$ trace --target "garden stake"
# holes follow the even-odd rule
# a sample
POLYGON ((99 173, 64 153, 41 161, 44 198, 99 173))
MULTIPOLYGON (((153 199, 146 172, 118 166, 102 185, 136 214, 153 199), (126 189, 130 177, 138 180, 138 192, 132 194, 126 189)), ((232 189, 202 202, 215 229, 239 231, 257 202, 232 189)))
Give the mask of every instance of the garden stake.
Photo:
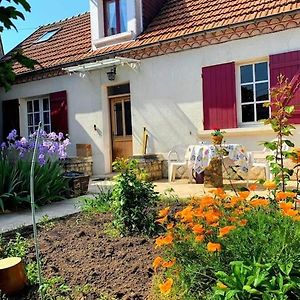
POLYGON ((30 178, 30 190, 31 204, 32 220, 33 228, 34 240, 36 256, 38 275, 39 287, 40 299, 43 300, 43 295, 41 287, 42 285, 42 276, 40 258, 39 252, 39 248, 37 234, 37 229, 35 211, 34 187, 34 169, 36 160, 36 156, 37 148, 40 132, 41 126, 41 122, 39 122, 34 148, 31 165, 30 178))

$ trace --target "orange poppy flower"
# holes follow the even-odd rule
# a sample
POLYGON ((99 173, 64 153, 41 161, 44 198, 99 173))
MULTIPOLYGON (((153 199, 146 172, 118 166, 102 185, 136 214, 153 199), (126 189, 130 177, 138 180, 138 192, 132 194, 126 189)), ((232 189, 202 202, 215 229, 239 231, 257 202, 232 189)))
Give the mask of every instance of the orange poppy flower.
POLYGON ((159 211, 159 217, 164 217, 168 215, 170 208, 171 207, 167 207, 159 211))
POLYGON ((193 208, 192 206, 188 206, 180 212, 179 212, 175 215, 177 215, 181 217, 181 221, 184 222, 192 222, 194 214, 193 213, 193 208))
POLYGON ((296 198, 297 194, 292 192, 284 192, 280 191, 276 193, 276 200, 279 201, 286 200, 288 198, 296 198))
POLYGON ((248 220, 244 219, 243 219, 239 221, 239 225, 241 226, 245 226, 247 224, 248 220))
POLYGON ((167 295, 170 293, 173 283, 173 279, 172 278, 168 278, 165 283, 161 284, 159 284, 159 287, 162 294, 167 295))
POLYGON ((257 185, 256 184, 253 184, 249 185, 248 189, 251 191, 256 191, 257 189, 257 185))
POLYGON ((162 262, 162 266, 166 268, 170 268, 175 264, 176 260, 176 258, 175 258, 172 260, 167 262, 165 261, 162 262))
POLYGON ((207 207, 211 206, 215 204, 215 200, 210 196, 205 196, 201 198, 199 202, 200 207, 204 208, 207 207))
POLYGON ((286 209, 288 210, 284 210, 283 213, 286 217, 287 216, 294 217, 298 215, 298 211, 297 211, 293 209, 286 209))
POLYGON ((268 200, 263 198, 261 198, 257 199, 251 200, 250 205, 254 207, 264 206, 268 206, 269 205, 269 201, 268 200))
POLYGON ((218 222, 220 215, 221 214, 217 211, 213 210, 210 210, 204 213, 204 217, 207 223, 210 224, 218 222))
POLYGON ((280 208, 284 211, 291 209, 295 208, 294 207, 293 203, 289 202, 280 202, 279 205, 280 208))
POLYGON ((173 240, 173 235, 170 233, 165 236, 161 236, 157 238, 155 244, 156 244, 156 248, 159 247, 166 245, 172 244, 173 240))
POLYGON ((203 209, 201 208, 196 208, 198 209, 194 209, 193 213, 195 217, 202 217, 203 215, 203 209))
POLYGON ((266 189, 271 190, 275 189, 277 186, 277 185, 274 181, 270 181, 269 180, 265 181, 263 185, 266 189))
POLYGON ((238 191, 238 195, 243 199, 245 199, 250 195, 250 191, 241 191, 239 193, 238 191))
POLYGON ((167 225, 167 229, 169 230, 173 228, 174 227, 174 223, 173 222, 168 224, 167 225))
POLYGON ((197 224, 192 227, 192 231, 196 234, 203 234, 205 232, 205 228, 204 230, 203 225, 197 224))
POLYGON ((157 268, 160 266, 163 261, 162 257, 159 256, 155 258, 152 265, 155 272, 156 272, 157 268))
POLYGON ((219 229, 219 237, 222 237, 228 234, 228 233, 236 228, 236 226, 232 226, 234 225, 230 226, 226 226, 219 229))
POLYGON ((221 244, 217 243, 216 243, 209 242, 207 245, 207 250, 208 252, 212 252, 221 251, 221 244))
POLYGON ((198 235, 195 237, 195 241, 200 242, 202 242, 204 240, 205 236, 203 235, 198 235))
POLYGON ((155 222, 157 223, 164 224, 167 220, 168 216, 166 214, 166 216, 156 220, 155 222))

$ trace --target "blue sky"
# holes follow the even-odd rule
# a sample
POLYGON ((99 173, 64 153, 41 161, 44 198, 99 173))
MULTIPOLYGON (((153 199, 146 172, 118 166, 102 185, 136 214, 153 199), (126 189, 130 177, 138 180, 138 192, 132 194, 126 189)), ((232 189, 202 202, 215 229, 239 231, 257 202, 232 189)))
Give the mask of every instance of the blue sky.
POLYGON ((15 21, 15 25, 19 28, 17 33, 14 29, 8 30, 4 30, 2 36, 2 40, 4 48, 5 53, 6 53, 22 41, 33 32, 34 32, 37 27, 76 15, 85 12, 89 10, 89 0, 28 0, 31 6, 31 13, 25 13, 25 21, 21 20, 15 21))

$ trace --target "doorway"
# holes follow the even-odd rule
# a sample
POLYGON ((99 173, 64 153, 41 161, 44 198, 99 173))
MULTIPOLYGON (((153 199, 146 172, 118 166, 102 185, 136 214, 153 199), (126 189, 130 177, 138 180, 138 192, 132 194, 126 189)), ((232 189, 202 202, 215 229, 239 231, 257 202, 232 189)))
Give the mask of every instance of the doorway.
POLYGON ((111 121, 112 143, 112 161, 115 161, 116 158, 127 158, 133 155, 132 144, 132 125, 131 108, 130 93, 121 95, 113 95, 109 96, 110 106, 111 121))

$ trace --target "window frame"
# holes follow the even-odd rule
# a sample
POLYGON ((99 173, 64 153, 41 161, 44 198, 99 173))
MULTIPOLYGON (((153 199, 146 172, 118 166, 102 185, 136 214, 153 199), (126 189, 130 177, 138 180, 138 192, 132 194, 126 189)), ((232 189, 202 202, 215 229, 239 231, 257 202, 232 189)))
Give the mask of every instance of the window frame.
POLYGON ((51 119, 51 105, 50 96, 48 95, 44 95, 42 96, 30 98, 25 99, 25 103, 26 121, 26 133, 28 136, 32 133, 30 130, 31 127, 35 132, 35 127, 37 126, 34 121, 34 113, 38 113, 34 111, 34 101, 38 100, 39 102, 39 112, 38 110, 40 120, 42 123, 42 127, 44 130, 45 126, 49 126, 49 132, 46 133, 50 133, 52 128, 51 119), (43 102, 46 98, 48 101, 48 105, 49 109, 44 111, 43 102), (44 113, 48 113, 49 115, 49 123, 45 124, 44 121, 44 113), (32 112, 28 112, 28 103, 32 101, 32 107, 33 111, 32 112), (29 126, 29 115, 33 115, 33 125, 29 126))
POLYGON ((103 0, 103 7, 104 25, 104 36, 107 37, 113 36, 120 33, 127 32, 125 29, 125 31, 121 31, 121 10, 120 0, 103 0), (108 32, 109 28, 107 26, 108 17, 107 14, 107 4, 112 1, 115 2, 115 6, 116 24, 116 33, 114 34, 109 34, 108 32))
MULTIPOLYGON (((256 84, 261 83, 265 83, 266 81, 267 80, 256 81, 255 76, 255 65, 261 63, 267 63, 267 68, 268 80, 267 78, 268 86, 268 99, 269 103, 271 101, 270 90, 270 70, 269 59, 267 58, 264 58, 260 59, 243 62, 244 63, 238 63, 236 66, 236 72, 237 76, 236 76, 237 98, 237 111, 238 127, 252 127, 259 126, 263 125, 261 120, 249 122, 243 122, 242 119, 242 106, 244 105, 253 103, 255 105, 254 116, 256 120, 257 118, 257 113, 256 104, 259 103, 264 103, 268 101, 260 101, 256 102, 256 97, 253 102, 242 103, 242 98, 241 87, 242 85, 253 84, 253 92, 255 98, 256 93, 256 84), (253 67, 253 81, 248 83, 241 83, 241 66, 252 65, 253 67)), ((271 109, 269 106, 269 117, 271 114, 271 109)))

